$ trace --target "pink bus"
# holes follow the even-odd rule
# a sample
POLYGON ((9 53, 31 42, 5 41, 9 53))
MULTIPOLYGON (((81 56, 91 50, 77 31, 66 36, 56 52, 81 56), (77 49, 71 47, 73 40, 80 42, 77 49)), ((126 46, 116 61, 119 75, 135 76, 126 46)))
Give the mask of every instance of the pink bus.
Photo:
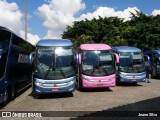
POLYGON ((119 63, 119 59, 118 55, 112 52, 112 48, 108 45, 104 44, 81 44, 80 47, 79 55, 79 59, 78 78, 77 82, 79 90, 80 89, 83 88, 103 88, 114 87, 116 84, 116 63, 119 63))

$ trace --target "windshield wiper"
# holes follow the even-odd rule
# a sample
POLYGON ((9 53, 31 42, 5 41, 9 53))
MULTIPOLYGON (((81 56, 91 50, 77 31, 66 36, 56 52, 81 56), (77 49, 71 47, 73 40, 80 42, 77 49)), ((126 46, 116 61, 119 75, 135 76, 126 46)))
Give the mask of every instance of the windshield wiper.
POLYGON ((60 71, 64 78, 66 78, 66 77, 62 69, 62 62, 60 58, 58 56, 58 60, 59 60, 61 65, 58 67, 60 71))
POLYGON ((132 68, 133 71, 133 67, 132 64, 127 64, 129 65, 123 65, 122 68, 123 66, 125 70, 123 71, 127 70, 125 71, 129 72, 129 68, 132 68))
POLYGON ((99 68, 99 61, 97 65, 94 65, 93 63, 93 71, 92 69, 91 75, 93 75, 93 74, 95 70, 95 68, 96 70, 97 68, 100 75, 99 68))
POLYGON ((143 68, 145 72, 145 67, 143 65, 140 67, 138 67, 134 65, 135 66, 133 66, 136 71, 137 69, 137 72, 139 72, 143 71, 143 68))
POLYGON ((91 74, 92 76, 95 70, 96 68, 97 70, 96 66, 93 66, 93 70, 92 70, 91 74))
MULTIPOLYGON (((53 62, 51 66, 50 64, 48 71, 47 69, 47 72, 44 78, 45 79, 47 77, 51 70, 55 70, 55 67, 53 66, 53 62)), ((62 69, 62 63, 59 57, 59 62, 60 60, 61 65, 57 67, 58 69, 58 71, 59 69, 64 78, 66 77, 62 69)))
MULTIPOLYGON (((101 67, 103 66, 102 62, 100 62, 101 68, 108 76, 108 71, 106 71, 106 68, 101 67)), ((107 69, 109 69, 108 67, 107 69)))
POLYGON ((46 78, 50 72, 52 67, 52 70, 56 68, 53 66, 53 62, 49 67, 46 74, 45 75, 44 79, 46 79, 46 78))

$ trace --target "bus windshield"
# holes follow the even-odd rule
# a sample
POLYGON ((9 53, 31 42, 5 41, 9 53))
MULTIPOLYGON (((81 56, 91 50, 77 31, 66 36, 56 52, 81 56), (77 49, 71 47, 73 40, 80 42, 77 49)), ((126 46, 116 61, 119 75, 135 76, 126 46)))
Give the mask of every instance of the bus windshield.
POLYGON ((115 73, 115 66, 113 56, 111 51, 109 50, 85 50, 87 51, 82 51, 83 56, 81 57, 83 58, 82 65, 82 73, 86 75, 95 76, 105 76, 110 75, 115 73))
POLYGON ((74 74, 75 76, 74 61, 73 56, 73 52, 71 47, 38 47, 36 51, 37 53, 37 55, 35 59, 35 68, 34 66, 35 71, 35 75, 40 78, 44 79, 53 80, 61 79, 73 76, 74 74))
POLYGON ((120 71, 122 72, 131 73, 135 73, 144 72, 145 70, 145 63, 143 58, 141 52, 119 52, 120 60, 120 71))

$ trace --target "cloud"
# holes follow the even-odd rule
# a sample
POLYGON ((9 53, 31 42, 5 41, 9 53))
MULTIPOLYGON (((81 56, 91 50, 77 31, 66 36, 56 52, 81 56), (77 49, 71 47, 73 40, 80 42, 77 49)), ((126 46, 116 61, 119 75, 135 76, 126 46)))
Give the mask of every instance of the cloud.
MULTIPOLYGON (((22 33, 24 32, 22 32, 24 28, 23 15, 23 14, 20 10, 18 6, 15 2, 10 3, 5 0, 0 0, 0 26, 3 26, 11 30, 18 35, 23 38, 24 38, 24 35, 22 33)), ((31 38, 32 41, 28 41, 29 42, 34 43, 33 41, 36 41, 39 37, 37 35, 33 35, 30 33, 28 33, 28 40, 31 38)))
MULTIPOLYGON (((38 35, 34 35, 30 33, 27 33, 27 38, 28 42, 29 42, 34 45, 36 45, 36 44, 40 39, 38 35)), ((25 38, 25 32, 22 30, 20 30, 20 37, 25 38)))
POLYGON ((137 12, 135 10, 139 11, 137 7, 131 7, 133 8, 129 7, 126 9, 122 11, 115 11, 115 9, 110 7, 101 7, 103 6, 99 7, 92 13, 82 14, 79 19, 80 20, 84 20, 85 18, 90 19, 88 20, 95 18, 93 17, 98 18, 98 16, 105 17, 115 17, 124 18, 124 21, 130 20, 131 19, 131 15, 130 12, 135 13, 137 12))
POLYGON ((157 9, 156 9, 152 11, 152 14, 153 16, 160 15, 160 8, 159 10, 157 9))
POLYGON ((93 13, 89 12, 85 14, 80 15, 79 17, 75 17, 77 14, 78 16, 80 11, 85 9, 86 7, 85 3, 80 0, 48 0, 50 1, 46 4, 44 4, 37 9, 37 15, 44 19, 43 26, 46 26, 44 27, 48 28, 47 35, 43 38, 61 38, 61 35, 65 29, 67 25, 72 25, 74 21, 78 21, 86 19, 86 18, 90 20, 91 19, 95 17, 96 18, 98 18, 98 16, 105 17, 115 17, 124 18, 125 21, 131 19, 131 15, 130 12, 135 13, 137 12, 135 10, 139 11, 140 10, 136 7, 129 7, 126 9, 122 11, 117 11, 113 8, 104 6, 97 7, 97 8, 93 13))
POLYGON ((47 3, 49 4, 44 4, 37 9, 37 14, 44 19, 43 25, 48 28, 48 31, 46 36, 44 37, 47 38, 60 38, 62 33, 65 29, 66 25, 71 25, 73 21, 75 21, 76 20, 74 16, 79 12, 84 9, 85 9, 86 6, 85 5, 82 1, 83 0, 51 0, 47 3))
POLYGON ((16 3, 9 3, 3 0, 0 0, 0 25, 8 28, 16 32, 17 33, 18 33, 20 29, 21 29, 23 25, 22 22, 22 18, 23 16, 18 7, 16 3))

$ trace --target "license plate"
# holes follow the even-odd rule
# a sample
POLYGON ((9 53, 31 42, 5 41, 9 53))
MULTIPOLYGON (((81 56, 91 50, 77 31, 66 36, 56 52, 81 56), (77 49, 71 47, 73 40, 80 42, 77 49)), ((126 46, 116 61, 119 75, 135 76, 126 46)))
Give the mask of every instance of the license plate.
POLYGON ((97 84, 97 87, 102 87, 104 85, 102 84, 97 84))
POLYGON ((132 80, 134 82, 137 80, 132 80))
POLYGON ((56 88, 55 88, 51 90, 54 92, 58 92, 60 90, 56 88))

